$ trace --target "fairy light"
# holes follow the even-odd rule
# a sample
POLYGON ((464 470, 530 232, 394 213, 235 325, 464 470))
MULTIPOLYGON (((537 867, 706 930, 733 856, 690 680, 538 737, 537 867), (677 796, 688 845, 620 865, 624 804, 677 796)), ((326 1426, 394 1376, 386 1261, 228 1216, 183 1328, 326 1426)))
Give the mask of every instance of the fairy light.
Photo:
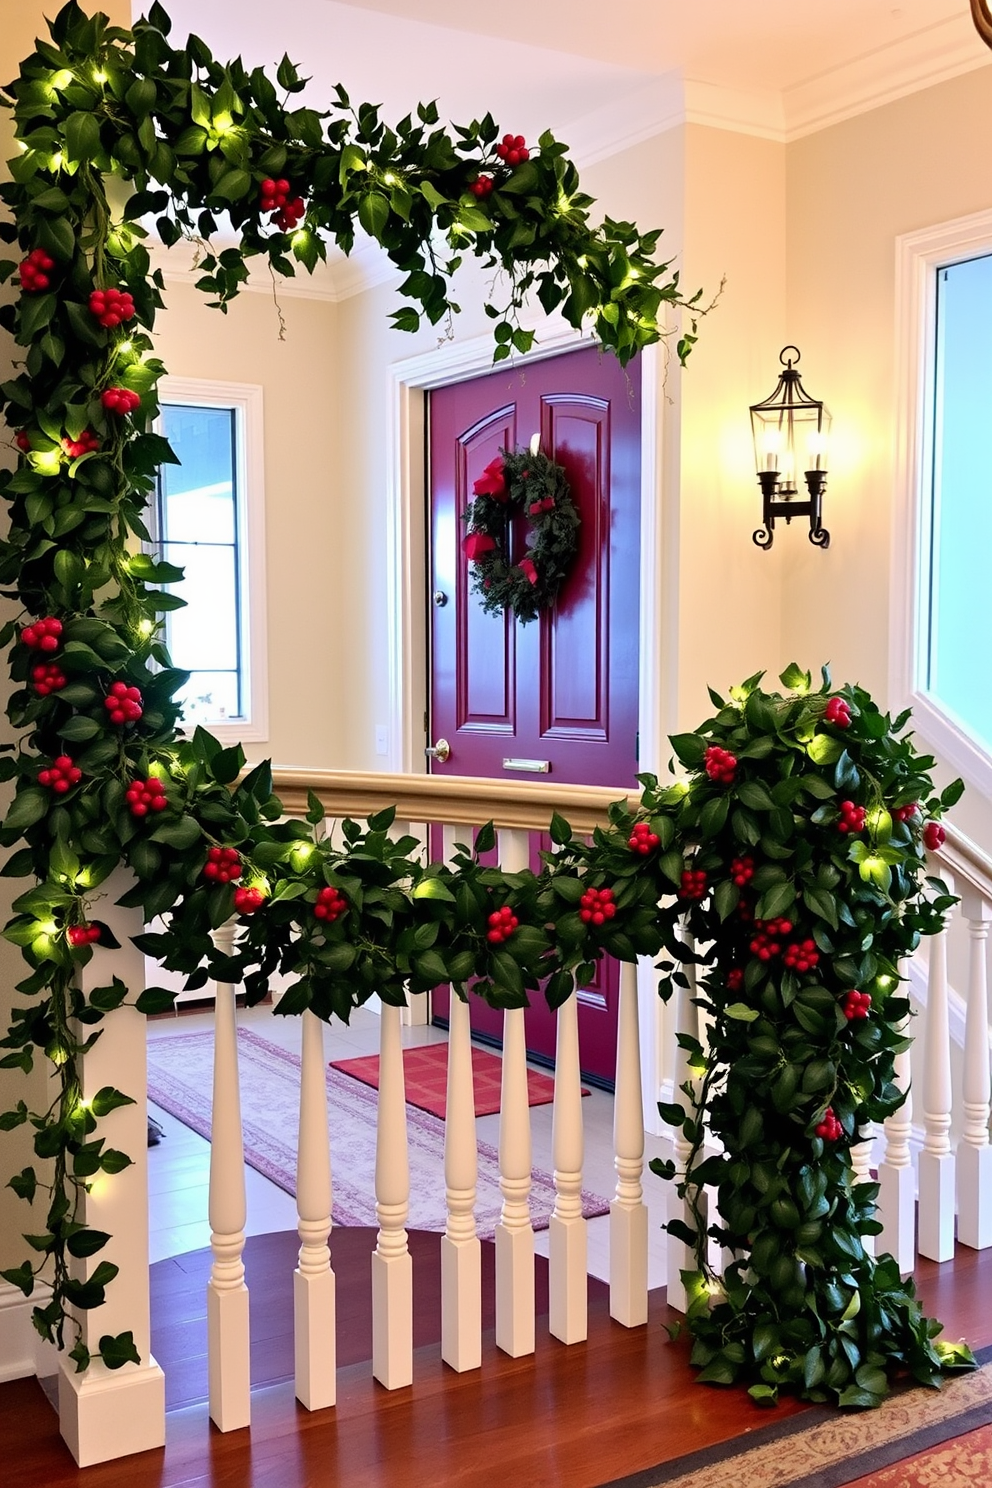
POLYGON ((54 74, 50 80, 50 87, 58 91, 62 91, 72 83, 74 79, 74 75, 69 69, 61 69, 54 74))
POLYGON ((96 69, 93 73, 93 79, 97 84, 102 85, 106 84, 108 80, 108 75, 103 69, 96 69))
POLYGON ((58 448, 48 451, 37 451, 31 453, 30 460, 36 470, 43 476, 53 476, 59 473, 61 466, 61 452, 58 448))
POLYGON ((138 632, 141 637, 146 638, 150 637, 153 633, 155 628, 155 623, 151 620, 147 618, 143 618, 138 625, 138 632))
POLYGON ((879 988, 884 990, 893 985, 895 979, 891 975, 883 974, 876 977, 876 984, 879 988))
POLYGON ((58 150, 52 156, 50 162, 50 169, 54 172, 60 172, 64 163, 62 151, 58 150))
POLYGON ((300 229, 293 234, 291 240, 292 247, 296 249, 301 248, 309 241, 309 232, 304 229, 300 229))

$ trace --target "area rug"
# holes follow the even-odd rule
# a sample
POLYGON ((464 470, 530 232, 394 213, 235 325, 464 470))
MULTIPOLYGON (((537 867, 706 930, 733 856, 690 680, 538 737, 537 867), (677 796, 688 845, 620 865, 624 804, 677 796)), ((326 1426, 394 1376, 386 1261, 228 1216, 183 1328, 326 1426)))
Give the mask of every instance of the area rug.
MULTIPOLYGON (((239 1027, 238 1040, 245 1161, 291 1195, 295 1194, 300 1058, 248 1030, 239 1027)), ((339 1226, 367 1226, 376 1224, 374 1189, 377 1095, 371 1088, 330 1067, 326 1072, 334 1197, 333 1220, 339 1226)), ((213 1035, 208 1031, 151 1038, 148 1043, 149 1098, 205 1138, 210 1135, 213 1035)), ((407 1118, 411 1188, 409 1228, 443 1231, 446 1221, 443 1164, 444 1122, 408 1105, 407 1118)), ((482 1238, 492 1238, 501 1208, 497 1149, 481 1141, 478 1145, 477 1227, 482 1238)), ((553 1176, 544 1170, 532 1170, 531 1210, 534 1229, 547 1229, 555 1199, 553 1176)), ((609 1200, 583 1190, 583 1213, 588 1217, 608 1213, 609 1200)))
MULTIPOLYGON (((403 1049, 406 1098, 408 1103, 443 1119, 446 1113, 447 1042, 403 1049)), ((472 1055, 475 1113, 477 1117, 495 1114, 500 1108, 502 1061, 495 1053, 472 1045, 472 1055)), ((376 1089, 379 1081, 379 1055, 371 1055, 331 1062, 332 1067, 376 1089)), ((528 1068, 528 1104, 534 1106, 552 1103, 554 1095, 554 1081, 550 1076, 528 1068)), ((582 1095, 588 1095, 588 1089, 582 1089, 582 1095)))
MULTIPOLYGON (((992 1402, 992 1347, 977 1353, 983 1367, 974 1373, 953 1378, 939 1392, 917 1387, 900 1388, 878 1409, 858 1413, 817 1407, 730 1441, 603 1485, 607 1488, 727 1488, 911 1488, 966 1488, 989 1488, 992 1402)), ((719 1393, 714 1391, 714 1408, 719 1410, 719 1393)))

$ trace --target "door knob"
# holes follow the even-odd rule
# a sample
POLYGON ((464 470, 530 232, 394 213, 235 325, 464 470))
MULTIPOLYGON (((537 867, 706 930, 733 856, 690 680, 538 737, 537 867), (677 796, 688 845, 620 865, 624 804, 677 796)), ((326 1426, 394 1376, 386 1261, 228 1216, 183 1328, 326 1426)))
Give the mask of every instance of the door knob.
POLYGON ((444 607, 448 601, 448 596, 444 591, 436 590, 433 594, 433 601, 436 607, 444 607))
POLYGON ((440 763, 445 763, 449 758, 451 754, 451 749, 447 740, 441 737, 436 744, 425 748, 425 756, 436 760, 440 763))

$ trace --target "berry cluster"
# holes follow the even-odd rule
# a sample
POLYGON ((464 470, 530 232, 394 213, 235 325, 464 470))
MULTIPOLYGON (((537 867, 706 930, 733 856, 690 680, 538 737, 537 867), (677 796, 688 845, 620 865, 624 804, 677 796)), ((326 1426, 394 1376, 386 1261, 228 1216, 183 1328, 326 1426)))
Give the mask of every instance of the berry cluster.
POLYGON ((746 856, 742 858, 734 858, 731 863, 731 879, 735 886, 742 888, 749 883, 754 873, 754 861, 752 857, 746 856))
POLYGON ((893 820, 897 822, 904 823, 908 821, 919 812, 919 803, 915 801, 904 805, 893 807, 891 813, 893 820))
POLYGON ((120 387, 112 387, 104 390, 101 396, 101 402, 104 408, 110 412, 123 416, 129 415, 139 407, 141 402, 140 395, 132 390, 120 387))
POLYGON ((843 730, 849 727, 851 720, 850 706, 844 699, 835 696, 829 699, 823 716, 825 721, 843 730))
POLYGON ((533 516, 537 516, 555 508, 555 501, 553 497, 549 496, 529 504, 528 510, 528 515, 533 516))
POLYGON ((167 809, 168 803, 162 781, 157 777, 152 776, 144 780, 136 779, 124 794, 132 815, 143 818, 150 811, 159 812, 167 809))
POLYGON ((469 190, 477 199, 483 199, 489 196, 494 188, 494 182, 492 178, 481 173, 476 180, 469 185, 469 190))
POLYGON ((942 846, 946 839, 946 832, 942 825, 935 821, 930 821, 925 824, 922 836, 924 845, 930 852, 935 852, 942 846))
POLYGON ((852 800, 844 800, 840 806, 840 818, 837 824, 837 830, 842 834, 856 834, 864 830, 866 815, 866 808, 855 804, 852 800))
POLYGON ((713 745, 707 748, 704 755, 704 770, 711 780, 728 785, 733 783, 738 759, 731 753, 718 746, 713 745))
POLYGON ((100 441, 90 429, 83 430, 78 439, 74 440, 67 437, 61 441, 61 446, 66 455, 73 459, 75 459, 98 450, 100 446, 100 441))
POLYGON ((73 762, 72 758, 66 755, 60 755, 54 760, 52 765, 41 770, 38 775, 38 784, 48 787, 58 794, 64 794, 82 778, 82 772, 73 762))
POLYGON ((742 968, 736 967, 730 969, 727 974, 726 981, 727 990, 732 993, 737 993, 743 990, 744 982, 744 972, 742 968))
POLYGON ((524 137, 520 135, 515 136, 507 133, 496 147, 497 157, 508 165, 513 167, 529 159, 529 154, 524 137))
POLYGON ((46 251, 35 247, 19 265, 20 286, 25 293, 38 293, 48 289, 50 282, 49 275, 54 266, 54 261, 46 251))
POLYGON ((63 628, 61 620, 54 617, 43 617, 21 630, 20 640, 29 648, 50 653, 57 651, 63 628))
POLYGON ((142 696, 140 690, 121 681, 115 681, 111 686, 108 694, 103 703, 109 714, 109 721, 116 726, 135 722, 142 717, 142 696))
POLYGON ((509 906, 503 906, 500 910, 495 911, 488 916, 488 923, 487 940, 492 944, 500 944, 508 939, 513 933, 517 927, 519 922, 509 906))
POLYGON ((26 430, 21 429, 15 433, 15 445, 24 453, 29 453, 32 447, 30 438, 26 430))
POLYGON ((782 947, 780 938, 792 933, 793 928, 792 921, 779 917, 768 921, 754 920, 756 934, 750 943, 750 951, 761 960, 766 962, 781 953, 782 947))
POLYGON ((823 1117, 815 1129, 815 1134, 822 1139, 833 1142, 837 1141, 843 1134, 843 1128, 833 1111, 832 1107, 828 1107, 824 1113, 823 1117))
POLYGON ((616 910, 613 890, 608 887, 601 889, 590 888, 583 893, 580 900, 579 916, 583 923, 600 926, 615 916, 616 910))
POLYGON ((206 879, 221 884, 225 884, 240 877, 243 870, 240 855, 234 848, 213 846, 208 849, 207 860, 203 869, 203 875, 206 879))
POLYGON ((65 687, 68 679, 56 663, 40 663, 31 668, 31 684, 34 691, 39 697, 44 697, 65 687))
POLYGON ((332 924, 346 912, 348 906, 345 898, 335 886, 325 886, 319 892, 313 911, 316 918, 328 924, 332 924))
POLYGON ((794 942, 787 946, 783 955, 783 964, 798 973, 805 973, 815 968, 820 958, 815 943, 812 939, 806 939, 800 942, 794 942))
POLYGON ((82 925, 70 927, 67 932, 67 939, 72 947, 81 947, 99 941, 101 937, 100 925, 92 924, 87 926, 82 925))
POLYGON ((260 185, 260 208, 262 212, 270 212, 273 223, 283 232, 293 231, 305 215, 306 207, 303 198, 299 196, 291 197, 291 186, 288 180, 281 178, 277 179, 267 178, 260 185))
POLYGON ((708 892, 707 875, 704 870, 697 870, 687 869, 682 872, 678 897, 685 900, 702 900, 708 892))
POLYGON ((860 1020, 868 1017, 872 1000, 870 994, 852 990, 845 993, 842 1008, 845 1018, 849 1021, 860 1020))
POLYGON ((627 844, 630 850, 643 856, 647 855, 660 844, 658 835, 651 830, 649 823, 641 821, 634 824, 627 844))
POLYGON ((237 887, 234 894, 234 908, 239 913, 247 915, 255 913, 264 904, 266 896, 263 891, 254 887, 237 887))
POLYGON ((113 328, 134 318, 135 310, 132 295, 127 291, 121 291, 113 287, 106 289, 97 289, 91 292, 88 303, 89 309, 101 325, 107 328, 113 328))

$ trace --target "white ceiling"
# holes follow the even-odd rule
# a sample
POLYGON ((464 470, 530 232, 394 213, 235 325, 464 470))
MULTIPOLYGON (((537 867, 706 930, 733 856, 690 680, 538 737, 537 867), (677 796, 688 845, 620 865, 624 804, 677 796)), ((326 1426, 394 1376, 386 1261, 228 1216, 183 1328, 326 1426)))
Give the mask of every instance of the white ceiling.
POLYGON ((420 99, 436 97, 443 116, 464 121, 490 108, 500 124, 529 136, 549 126, 584 156, 598 152, 584 121, 629 113, 630 131, 643 134, 642 122, 662 126, 680 104, 686 115, 785 138, 903 92, 992 61, 973 29, 966 0, 645 0, 405 0, 280 0, 165 0, 174 21, 173 41, 193 29, 223 58, 240 52, 251 64, 276 62, 285 50, 314 78, 305 98, 317 106, 328 100, 332 83, 343 82, 353 98, 382 103, 387 116, 399 118, 420 99))

